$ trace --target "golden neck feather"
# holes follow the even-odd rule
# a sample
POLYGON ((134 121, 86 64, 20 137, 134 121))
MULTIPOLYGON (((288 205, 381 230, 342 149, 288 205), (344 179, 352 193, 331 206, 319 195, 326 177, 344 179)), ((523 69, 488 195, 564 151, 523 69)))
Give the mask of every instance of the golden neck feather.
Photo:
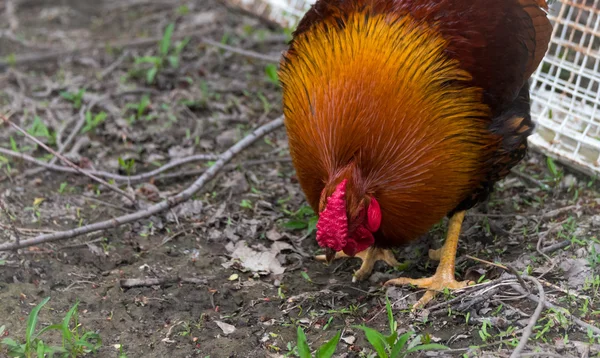
POLYGON ((290 151, 302 186, 311 205, 318 202, 321 186, 319 180, 326 183, 336 179, 341 169, 352 163, 360 171, 361 183, 356 183, 357 190, 380 190, 402 196, 407 203, 428 196, 436 196, 441 210, 449 209, 481 179, 486 154, 482 148, 490 146, 493 141, 487 127, 489 123, 489 108, 481 102, 482 91, 470 85, 471 75, 445 54, 446 42, 432 25, 418 22, 408 15, 374 14, 368 7, 363 10, 328 18, 296 37, 281 63, 280 77, 282 81, 285 122, 290 143, 290 151))

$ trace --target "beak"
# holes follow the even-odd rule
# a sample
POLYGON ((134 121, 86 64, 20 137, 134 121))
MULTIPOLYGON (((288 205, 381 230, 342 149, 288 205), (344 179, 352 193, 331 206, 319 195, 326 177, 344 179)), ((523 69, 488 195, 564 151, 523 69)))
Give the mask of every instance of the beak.
POLYGON ((329 265, 334 259, 336 255, 336 253, 333 249, 329 248, 327 248, 325 249, 326 263, 329 265))

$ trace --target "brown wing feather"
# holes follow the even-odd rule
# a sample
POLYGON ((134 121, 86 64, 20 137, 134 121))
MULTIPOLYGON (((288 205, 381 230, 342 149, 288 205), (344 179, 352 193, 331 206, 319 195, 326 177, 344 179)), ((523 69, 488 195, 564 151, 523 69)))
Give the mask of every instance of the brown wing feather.
POLYGON ((537 68, 542 60, 547 50, 551 36, 552 28, 551 24, 542 8, 547 10, 549 8, 544 0, 520 0, 519 2, 524 12, 529 16, 534 31, 529 30, 527 33, 528 36, 525 40, 529 53, 529 60, 525 74, 525 78, 528 79, 537 68))

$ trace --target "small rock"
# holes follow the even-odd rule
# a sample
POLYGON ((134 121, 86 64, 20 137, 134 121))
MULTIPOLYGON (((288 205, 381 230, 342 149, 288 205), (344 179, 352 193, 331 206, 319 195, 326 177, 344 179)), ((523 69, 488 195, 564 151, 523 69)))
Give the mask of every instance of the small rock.
POLYGON ((181 146, 175 146, 170 148, 168 152, 169 156, 173 159, 177 159, 185 157, 190 156, 194 153, 194 147, 185 148, 181 146))
POLYGON ((349 345, 353 345, 356 340, 356 337, 352 336, 348 336, 346 337, 342 337, 341 340, 345 342, 345 343, 349 345))
POLYGON ((219 146, 224 147, 229 147, 233 145, 237 141, 239 137, 238 130, 234 128, 235 129, 230 129, 223 132, 216 137, 216 142, 219 146))
POLYGON ((282 237, 282 235, 277 231, 275 227, 274 227, 266 233, 267 240, 268 239, 272 241, 277 241, 281 239, 282 237))
POLYGON ((593 215, 591 219, 591 226, 594 228, 600 228, 600 215, 593 215))
POLYGON ((235 326, 228 324, 224 322, 219 321, 215 321, 215 322, 223 332, 224 335, 228 335, 232 333, 236 330, 235 326))
POLYGON ((249 190, 249 185, 243 173, 237 172, 233 172, 225 182, 221 186, 224 188, 231 188, 232 194, 235 195, 241 194, 249 190))
POLYGON ((212 150, 214 147, 214 142, 213 140, 203 139, 199 141, 199 146, 203 149, 208 150, 212 150))
POLYGON ((570 174, 567 174, 563 179, 561 183, 561 187, 567 189, 577 185, 577 179, 574 175, 570 174))

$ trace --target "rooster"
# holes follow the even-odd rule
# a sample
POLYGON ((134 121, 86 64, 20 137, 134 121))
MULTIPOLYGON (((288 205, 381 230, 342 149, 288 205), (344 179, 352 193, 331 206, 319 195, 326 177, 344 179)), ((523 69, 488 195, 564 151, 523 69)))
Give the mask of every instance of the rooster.
POLYGON ((450 218, 446 239, 441 249, 429 251, 429 258, 440 261, 435 274, 427 279, 398 278, 387 281, 385 285, 414 285, 428 290, 413 308, 427 304, 439 291, 461 289, 470 283, 455 279, 455 260, 459 236, 465 212, 487 198, 496 184, 526 155, 528 137, 535 127, 531 119, 528 80, 538 66, 547 50, 552 28, 546 14, 547 6, 544 0, 318 0, 300 21, 280 64, 285 122, 291 156, 298 180, 308 202, 319 215, 316 240, 326 253, 316 257, 329 263, 335 258, 359 257, 363 264, 354 274, 353 281, 368 278, 376 261, 381 260, 392 266, 399 265, 390 249, 406 244, 426 233, 431 227, 445 217, 450 218))

